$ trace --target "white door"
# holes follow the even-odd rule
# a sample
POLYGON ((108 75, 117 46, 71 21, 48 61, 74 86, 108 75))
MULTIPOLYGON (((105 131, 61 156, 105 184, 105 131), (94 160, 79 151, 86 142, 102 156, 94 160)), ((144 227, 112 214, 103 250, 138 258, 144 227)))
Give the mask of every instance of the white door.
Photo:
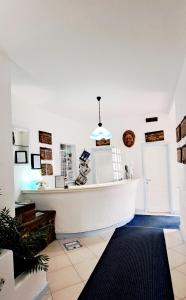
POLYGON ((169 183, 168 160, 168 145, 145 145, 143 148, 143 168, 144 172, 145 200, 145 210, 148 212, 170 212, 170 206, 169 183))

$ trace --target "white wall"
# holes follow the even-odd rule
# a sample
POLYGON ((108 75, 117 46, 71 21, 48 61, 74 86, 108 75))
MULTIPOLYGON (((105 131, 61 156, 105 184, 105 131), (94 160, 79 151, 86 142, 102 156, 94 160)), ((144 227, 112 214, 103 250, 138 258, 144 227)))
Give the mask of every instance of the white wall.
MULTIPOLYGON (((186 59, 183 67, 177 86, 174 99, 176 110, 176 127, 181 122, 183 118, 186 114, 186 59)), ((179 189, 180 202, 181 222, 182 231, 185 239, 186 241, 186 200, 185 202, 186 196, 186 166, 185 164, 177 163, 177 185, 179 189)), ((185 137, 178 143, 177 147, 182 146, 186 143, 186 137, 185 137)))
MULTIPOLYGON (((142 144, 145 144, 145 138, 144 133, 150 131, 161 130, 165 130, 165 142, 169 144, 171 175, 171 187, 173 195, 172 204, 172 210, 174 211, 178 209, 177 207, 175 193, 175 182, 173 176, 176 161, 175 138, 175 128, 174 111, 170 115, 160 114, 153 114, 149 116, 141 115, 131 115, 118 118, 114 115, 112 119, 106 119, 104 116, 103 125, 111 131, 113 135, 111 142, 111 145, 119 147, 122 151, 124 165, 133 162, 134 164, 134 173, 135 177, 141 178, 138 192, 138 196, 136 206, 137 210, 144 210, 143 172, 142 165, 142 154, 141 152, 142 144), (123 132, 129 128, 135 132, 136 138, 135 145, 131 148, 125 147, 122 141, 123 132), (145 123, 145 117, 158 116, 159 121, 154 123, 145 123)), ((69 119, 65 119, 39 108, 34 108, 34 106, 25 99, 25 102, 19 99, 17 95, 13 94, 12 109, 13 107, 13 124, 18 127, 28 128, 30 132, 30 153, 39 153, 38 130, 47 131, 53 133, 53 153, 54 173, 55 175, 60 174, 59 157, 59 144, 62 143, 76 144, 77 159, 85 147, 89 152, 93 146, 95 148, 95 141, 90 140, 89 136, 91 132, 97 125, 97 120, 92 121, 91 117, 89 121, 79 123, 69 119)), ((25 166, 15 165, 16 199, 19 194, 21 180, 28 177, 28 173, 33 177, 40 172, 31 170, 29 165, 25 166)), ((54 186, 54 178, 49 175, 47 179, 49 186, 54 186)), ((89 182, 91 182, 91 173, 89 177, 89 182)), ((78 160, 77 162, 77 170, 78 168, 78 160)), ((161 165, 160 168, 161 173, 161 165)))
POLYGON ((5 207, 9 208, 12 214, 14 214, 14 209, 13 188, 13 173, 12 154, 11 156, 12 150, 12 136, 11 105, 11 91, 10 76, 9 63, 7 59, 4 55, 0 53, 0 102, 1 106, 0 113, 0 187, 2 190, 2 196, 0 196, 0 210, 5 207))

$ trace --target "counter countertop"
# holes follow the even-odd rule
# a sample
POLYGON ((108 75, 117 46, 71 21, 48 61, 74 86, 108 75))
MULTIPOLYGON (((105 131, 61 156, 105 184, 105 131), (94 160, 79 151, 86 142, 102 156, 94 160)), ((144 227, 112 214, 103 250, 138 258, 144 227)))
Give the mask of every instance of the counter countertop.
POLYGON ((21 190, 22 194, 26 194, 47 193, 66 193, 71 192, 84 191, 94 189, 102 189, 106 187, 111 187, 115 186, 124 185, 131 183, 138 180, 139 179, 126 179, 124 180, 116 181, 112 182, 96 184, 92 184, 79 186, 69 186, 68 189, 60 188, 47 188, 43 190, 21 190))

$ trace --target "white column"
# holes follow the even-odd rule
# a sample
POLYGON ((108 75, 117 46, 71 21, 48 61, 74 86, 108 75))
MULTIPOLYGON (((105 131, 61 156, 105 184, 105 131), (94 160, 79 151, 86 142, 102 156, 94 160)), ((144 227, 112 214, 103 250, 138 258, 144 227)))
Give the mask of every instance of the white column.
POLYGON ((14 215, 14 211, 15 205, 14 206, 13 187, 13 172, 12 137, 12 127, 11 104, 11 83, 9 63, 8 59, 4 55, 0 53, 0 189, 1 187, 0 196, 0 210, 6 206, 6 207, 10 209, 12 215, 14 215))

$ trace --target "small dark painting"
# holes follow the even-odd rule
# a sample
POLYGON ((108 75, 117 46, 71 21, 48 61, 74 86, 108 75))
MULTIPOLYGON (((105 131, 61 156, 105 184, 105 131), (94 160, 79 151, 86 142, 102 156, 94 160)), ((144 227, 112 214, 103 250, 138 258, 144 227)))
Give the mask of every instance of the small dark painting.
POLYGON ((51 145, 52 143, 52 134, 47 132, 41 131, 39 131, 39 141, 40 143, 49 144, 51 145))
POLYGON ((135 141, 135 135, 133 131, 131 130, 126 130, 123 134, 122 140, 123 140, 124 145, 128 147, 132 147, 134 145, 135 141))
POLYGON ((157 131, 145 133, 145 138, 146 142, 150 142, 163 141, 164 139, 164 132, 162 129, 161 131, 157 131))
POLYGON ((180 147, 178 148, 177 149, 177 162, 182 163, 182 148, 180 147))
POLYGON ((110 139, 102 139, 100 140, 96 140, 96 146, 105 146, 110 145, 110 139))
POLYGON ((42 160, 52 160, 52 150, 53 149, 49 148, 40 147, 40 155, 42 160))
POLYGON ((181 124, 181 138, 184 138, 186 135, 186 116, 185 116, 182 121, 181 124))
POLYGON ((186 164, 186 146, 185 144, 182 148, 182 163, 185 164, 186 164))
POLYGON ((178 143, 181 139, 181 125, 179 124, 176 129, 176 140, 178 143))

